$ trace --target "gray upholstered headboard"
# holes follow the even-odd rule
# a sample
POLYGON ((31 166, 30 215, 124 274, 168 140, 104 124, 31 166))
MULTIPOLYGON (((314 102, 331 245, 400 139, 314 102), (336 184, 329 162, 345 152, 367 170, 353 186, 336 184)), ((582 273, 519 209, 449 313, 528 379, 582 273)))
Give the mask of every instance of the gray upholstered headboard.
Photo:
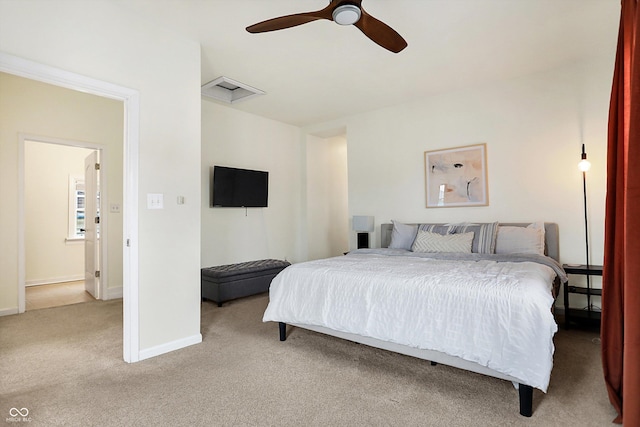
MULTIPOLYGON (((557 223, 553 223, 545 222, 545 249, 548 256, 559 262, 559 232, 557 223)), ((383 223, 381 226, 381 247, 386 249, 389 245, 391 240, 391 236, 393 228, 393 224, 389 223, 383 223)), ((498 225, 526 227, 531 223, 501 223, 498 225)))

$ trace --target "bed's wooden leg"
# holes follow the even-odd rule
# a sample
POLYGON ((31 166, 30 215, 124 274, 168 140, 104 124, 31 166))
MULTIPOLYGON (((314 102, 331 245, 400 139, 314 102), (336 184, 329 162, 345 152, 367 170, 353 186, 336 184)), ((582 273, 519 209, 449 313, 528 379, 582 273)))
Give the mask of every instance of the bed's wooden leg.
POLYGON ((285 341, 286 339, 286 323, 280 322, 279 323, 279 329, 280 341, 285 341))
POLYGON ((519 384, 519 391, 520 411, 520 415, 527 417, 532 417, 533 388, 532 386, 521 384, 519 384))

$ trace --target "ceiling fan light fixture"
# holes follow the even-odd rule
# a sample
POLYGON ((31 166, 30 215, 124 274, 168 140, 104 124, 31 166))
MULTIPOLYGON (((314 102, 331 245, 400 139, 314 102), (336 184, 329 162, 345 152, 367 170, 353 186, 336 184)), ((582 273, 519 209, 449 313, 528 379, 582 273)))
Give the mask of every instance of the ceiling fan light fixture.
POLYGON ((336 7, 332 13, 333 21, 340 25, 350 25, 354 24, 359 21, 361 15, 361 11, 359 7, 349 4, 336 7))

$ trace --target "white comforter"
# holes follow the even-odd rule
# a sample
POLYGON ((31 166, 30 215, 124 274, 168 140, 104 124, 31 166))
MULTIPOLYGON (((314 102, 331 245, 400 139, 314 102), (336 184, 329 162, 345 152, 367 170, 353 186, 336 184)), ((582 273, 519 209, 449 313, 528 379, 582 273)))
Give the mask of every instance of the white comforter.
POLYGON ((270 298, 263 320, 319 326, 418 348, 435 350, 471 361, 516 378, 521 382, 546 392, 551 371, 554 348, 552 339, 557 329, 551 310, 553 300, 551 289, 555 273, 550 267, 532 262, 457 261, 373 254, 350 254, 345 256, 295 264, 282 271, 271 283, 270 298))

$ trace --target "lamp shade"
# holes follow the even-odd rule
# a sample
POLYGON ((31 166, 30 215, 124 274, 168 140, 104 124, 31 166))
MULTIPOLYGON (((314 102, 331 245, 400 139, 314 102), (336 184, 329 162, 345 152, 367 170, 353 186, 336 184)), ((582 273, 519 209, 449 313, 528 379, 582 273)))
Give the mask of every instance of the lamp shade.
POLYGON ((357 232, 369 232, 374 231, 374 216, 353 216, 352 225, 353 230, 357 232))

